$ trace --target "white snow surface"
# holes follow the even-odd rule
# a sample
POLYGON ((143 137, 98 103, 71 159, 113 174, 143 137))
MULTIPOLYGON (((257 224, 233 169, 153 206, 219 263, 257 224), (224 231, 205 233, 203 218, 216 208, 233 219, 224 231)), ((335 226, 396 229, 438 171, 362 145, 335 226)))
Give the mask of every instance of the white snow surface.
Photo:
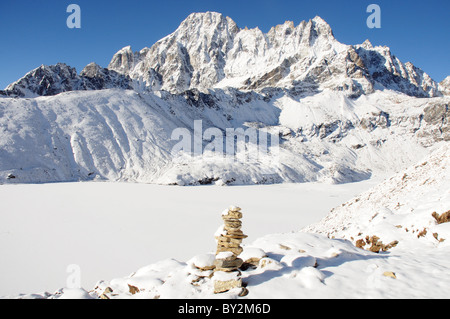
POLYGON ((324 234, 331 237, 345 238, 354 241, 367 237, 376 236, 380 238, 383 243, 388 244, 395 240, 399 241, 398 247, 409 249, 411 244, 435 247, 449 246, 450 241, 439 242, 432 234, 439 234, 438 238, 445 238, 448 233, 448 225, 443 224, 437 225, 432 213, 435 212, 440 215, 450 210, 450 146, 447 142, 426 158, 402 172, 388 179, 374 188, 337 207, 319 223, 307 227, 304 231, 324 234), (416 238, 424 229, 428 232, 417 241, 411 241, 412 238, 416 238))
MULTIPOLYGON (((297 231, 266 235, 244 244, 244 248, 257 249, 265 254, 256 267, 242 271, 241 277, 249 292, 244 298, 447 298, 450 281, 450 245, 448 239, 450 234, 449 223, 438 224, 431 215, 435 211, 442 215, 450 209, 449 159, 450 145, 444 144, 429 156, 400 174, 390 178, 333 210, 322 221, 297 231), (384 242, 398 239, 398 245, 385 252, 375 253, 355 246, 354 241, 366 235, 377 235, 384 242), (417 236, 422 229, 428 229, 427 235, 417 236)), ((95 298, 103 294, 111 298, 238 298, 241 289, 234 289, 222 294, 213 294, 213 280, 230 280, 230 274, 217 273, 217 277, 210 271, 202 272, 190 262, 185 263, 172 259, 167 259, 138 270, 128 276, 108 281, 99 281, 89 293, 68 291, 68 297, 95 298), (130 286, 138 288, 138 293, 132 292, 130 286)), ((48 293, 17 296, 25 298, 53 298, 65 295, 64 290, 60 290, 55 294, 48 293)))
POLYGON ((234 254, 231 252, 220 252, 214 257, 217 259, 226 259, 233 256, 234 254))
POLYGON ((192 265, 197 268, 205 268, 213 266, 216 258, 215 254, 209 253, 207 254, 198 255, 194 257, 189 261, 187 263, 192 265))
MULTIPOLYGON (((244 93, 245 101, 236 102, 236 92, 229 89, 214 91, 214 107, 196 106, 181 96, 162 95, 155 93, 141 94, 131 90, 110 89, 98 91, 79 91, 63 93, 55 96, 26 99, 0 98, 0 182, 6 183, 67 182, 93 180, 125 181, 162 184, 197 185, 206 183, 243 185, 289 182, 312 182, 343 183, 364 180, 373 175, 386 176, 405 168, 430 152, 429 146, 449 138, 447 122, 439 121, 437 111, 448 105, 449 97, 419 99, 389 91, 381 91, 355 99, 350 99, 343 93, 327 90, 317 94, 293 97, 289 94, 281 93, 268 99, 257 93, 244 93), (175 129, 186 129, 193 137, 195 121, 202 120, 202 133, 209 128, 217 128, 224 132, 229 128, 258 128, 258 133, 267 132, 273 136, 281 136, 279 150, 273 151, 269 142, 269 153, 256 152, 258 145, 247 141, 247 151, 232 158, 224 158, 223 154, 207 151, 201 156, 190 156, 191 149, 183 153, 172 153, 179 139, 170 139, 175 129), (248 154, 259 154, 253 158, 248 154), (428 123, 428 117, 435 120, 428 123), (427 117, 427 112, 435 116, 427 117)), ((206 138, 203 144, 205 150, 210 142, 206 138)))
POLYGON ((99 279, 120 278, 135 271, 145 265, 172 258, 199 266, 208 265, 216 251, 215 230, 223 227, 222 210, 238 203, 243 210, 243 232, 249 236, 244 242, 248 244, 252 240, 271 233, 297 231, 310 224, 319 221, 333 207, 355 196, 363 189, 368 189, 376 184, 374 179, 357 183, 335 185, 314 183, 222 187, 216 186, 203 186, 183 187, 129 183, 95 182, 6 185, 0 185, 0 199, 2 206, 0 217, 0 251, 2 255, 0 266, 0 297, 46 291, 52 293, 65 286, 70 273, 66 272, 68 265, 80 266, 82 287, 89 291, 99 279))

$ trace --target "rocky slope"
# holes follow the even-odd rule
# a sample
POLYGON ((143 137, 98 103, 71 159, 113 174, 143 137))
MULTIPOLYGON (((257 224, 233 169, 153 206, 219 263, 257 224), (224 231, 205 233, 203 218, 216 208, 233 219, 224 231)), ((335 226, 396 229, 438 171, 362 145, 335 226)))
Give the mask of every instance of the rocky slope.
MULTIPOLYGON (((373 174, 386 174, 403 168, 429 152, 428 148, 438 143, 445 143, 449 141, 448 120, 448 98, 417 99, 395 93, 379 92, 352 100, 340 92, 327 91, 311 96, 294 97, 282 92, 270 97, 253 92, 245 93, 232 89, 214 90, 214 96, 200 93, 176 95, 167 94, 140 94, 131 90, 111 90, 69 92, 50 97, 27 99, 0 98, 0 177, 2 182, 10 183, 67 181, 96 179, 146 182, 185 185, 218 183, 223 184, 242 184, 321 181, 336 183, 356 181, 368 178, 373 174), (206 152, 201 156, 190 156, 191 148, 186 155, 172 153, 180 138, 174 132, 180 128, 193 136, 195 124, 200 119, 202 123, 201 132, 205 133, 208 128, 215 128, 224 133, 229 128, 254 128, 259 135, 268 131, 273 138, 278 137, 280 144, 277 152, 263 152, 250 153, 259 147, 258 142, 248 142, 240 155, 227 160, 220 152, 206 152), (259 154, 255 159, 248 154, 259 154)), ((205 138, 202 146, 205 151, 211 140, 205 138)), ((222 150, 226 149, 225 137, 222 150)))
POLYGON ((3 95, 14 97, 25 97, 29 98, 41 96, 53 96, 63 92, 83 90, 99 90, 111 88, 131 89, 131 79, 114 71, 102 68, 94 63, 88 64, 78 76, 76 69, 61 63, 51 66, 47 66, 43 65, 29 72, 22 78, 11 84, 3 91, 3 95))
POLYGON ((450 218, 450 178, 449 174, 450 148, 448 144, 444 144, 429 156, 400 173, 386 180, 374 188, 332 210, 330 214, 317 224, 308 227, 303 231, 323 234, 329 237, 344 238, 363 248, 378 252, 384 249, 388 250, 394 246, 407 249, 412 249, 411 245, 423 244, 432 247, 448 246, 449 242, 450 230, 448 222, 450 218))

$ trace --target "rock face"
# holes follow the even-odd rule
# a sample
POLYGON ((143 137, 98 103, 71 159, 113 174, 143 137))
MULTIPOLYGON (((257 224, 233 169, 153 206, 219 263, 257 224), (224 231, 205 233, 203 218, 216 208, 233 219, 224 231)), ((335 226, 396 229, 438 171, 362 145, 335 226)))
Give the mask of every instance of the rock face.
POLYGON ((292 21, 288 21, 271 29, 267 34, 258 29, 240 29, 232 19, 216 12, 192 13, 172 34, 149 47, 135 53, 128 47, 121 49, 113 58, 108 68, 131 77, 142 85, 154 90, 166 90, 176 94, 187 90, 196 89, 204 92, 213 87, 231 86, 239 89, 254 90, 277 87, 282 88, 294 87, 298 90, 309 90, 319 87, 323 87, 345 92, 350 96, 355 97, 373 92, 375 85, 399 91, 412 96, 421 97, 431 97, 440 95, 437 84, 425 73, 408 62, 404 64, 392 55, 388 47, 373 47, 368 40, 361 45, 343 45, 335 39, 330 26, 320 16, 308 21, 303 21, 296 27, 292 21))
POLYGON ((2 94, 14 97, 25 97, 52 96, 64 92, 84 90, 98 90, 115 88, 126 89, 133 89, 131 79, 127 76, 118 73, 112 70, 102 68, 96 64, 92 63, 86 66, 78 76, 76 69, 61 63, 51 66, 47 66, 43 65, 28 73, 24 77, 8 86, 2 94))
POLYGON ((82 84, 76 70, 62 63, 51 66, 47 66, 43 65, 35 69, 28 73, 22 78, 8 86, 5 91, 7 95, 12 96, 23 97, 46 96, 56 95, 62 92, 77 90, 81 88, 82 84))
POLYGON ((133 90, 132 80, 128 77, 111 70, 103 68, 93 62, 84 68, 80 73, 81 81, 85 84, 84 87, 91 90, 98 90, 114 88, 126 89, 133 90))
POLYGON ((216 238, 218 244, 215 263, 214 282, 214 293, 220 293, 228 291, 234 288, 242 288, 242 280, 240 277, 239 267, 243 264, 243 260, 238 257, 243 250, 240 245, 243 239, 247 237, 243 233, 241 229, 242 224, 241 220, 242 216, 241 209, 237 207, 231 207, 222 214, 222 218, 224 221, 224 225, 216 238))
POLYGON ((430 78, 430 76, 409 62, 403 63, 394 55, 391 52, 389 47, 383 46, 373 47, 367 39, 363 44, 354 46, 356 58, 358 59, 358 64, 366 73, 371 82, 378 84, 385 88, 401 92, 411 96, 420 97, 433 97, 442 95, 438 89, 438 84, 430 78))

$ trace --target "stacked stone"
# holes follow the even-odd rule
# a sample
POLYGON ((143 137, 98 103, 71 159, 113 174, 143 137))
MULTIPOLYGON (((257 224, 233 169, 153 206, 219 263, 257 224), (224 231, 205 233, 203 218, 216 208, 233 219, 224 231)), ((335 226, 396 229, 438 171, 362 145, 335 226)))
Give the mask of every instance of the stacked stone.
POLYGON ((217 248, 215 264, 215 275, 216 279, 214 281, 215 293, 225 292, 234 288, 241 288, 242 286, 241 274, 238 268, 243 264, 243 260, 237 257, 242 253, 243 249, 240 245, 247 236, 241 231, 242 224, 241 219, 242 217, 241 208, 232 206, 227 210, 222 213, 222 219, 224 220, 224 224, 223 228, 217 236, 217 248))

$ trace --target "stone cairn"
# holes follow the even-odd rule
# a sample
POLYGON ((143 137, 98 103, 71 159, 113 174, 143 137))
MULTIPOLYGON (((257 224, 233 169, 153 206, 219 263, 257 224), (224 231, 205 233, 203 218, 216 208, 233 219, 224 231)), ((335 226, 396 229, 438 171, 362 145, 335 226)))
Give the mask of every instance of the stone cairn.
POLYGON ((243 291, 246 290, 242 285, 241 273, 238 268, 243 264, 243 260, 237 257, 242 253, 243 249, 240 245, 246 236, 241 229, 242 224, 241 219, 242 217, 241 208, 232 206, 227 210, 222 213, 222 217, 224 224, 216 234, 217 246, 214 275, 213 277, 214 283, 214 293, 220 293, 228 291, 235 288, 243 288, 243 291))

